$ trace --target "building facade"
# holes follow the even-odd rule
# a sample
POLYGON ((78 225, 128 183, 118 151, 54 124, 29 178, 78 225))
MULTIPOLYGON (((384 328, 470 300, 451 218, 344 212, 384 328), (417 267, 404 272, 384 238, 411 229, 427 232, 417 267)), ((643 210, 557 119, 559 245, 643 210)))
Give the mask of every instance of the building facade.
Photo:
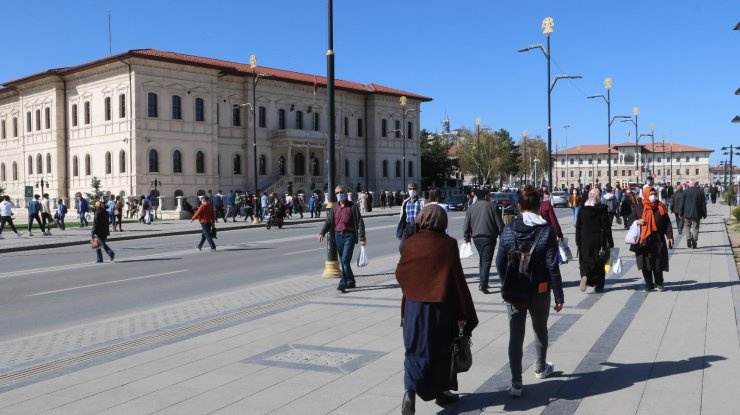
MULTIPOLYGON (((151 49, 139 49, 69 68, 51 70, 2 84, 0 91, 0 185, 14 197, 22 197, 25 189, 43 183, 51 197, 69 197, 78 192, 91 192, 91 178, 98 177, 104 190, 128 197, 158 193, 172 204, 176 196, 194 196, 212 189, 254 191, 255 171, 259 190, 275 192, 325 190, 327 179, 328 106, 326 102, 326 79, 318 76, 151 49), (251 123, 256 122, 256 139, 251 123)), ((352 189, 403 189, 401 164, 405 155, 407 182, 417 179, 420 172, 419 132, 421 103, 432 100, 428 97, 378 85, 336 80, 336 182, 352 189), (406 118, 398 101, 401 96, 407 97, 406 118)))
MULTIPOLYGON (((654 177, 656 182, 673 184, 694 178, 703 184, 713 182, 709 167, 709 157, 714 150, 682 144, 667 142, 656 143, 654 148, 652 143, 635 145, 632 141, 611 146, 611 180, 614 185, 638 182, 643 183, 648 176, 654 177)), ((608 180, 608 168, 609 146, 598 144, 596 145, 582 145, 565 149, 553 154, 554 161, 553 170, 553 180, 556 188, 599 184, 606 184, 608 180)))

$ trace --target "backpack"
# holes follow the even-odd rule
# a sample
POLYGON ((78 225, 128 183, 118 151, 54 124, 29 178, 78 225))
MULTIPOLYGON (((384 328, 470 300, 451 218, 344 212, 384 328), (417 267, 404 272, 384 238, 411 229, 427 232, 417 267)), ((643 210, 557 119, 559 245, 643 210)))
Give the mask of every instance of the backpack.
POLYGON ((535 284, 532 280, 533 276, 531 266, 531 260, 535 249, 540 240, 546 226, 542 225, 536 232, 536 236, 530 247, 518 246, 515 240, 515 246, 512 252, 507 253, 508 260, 506 269, 503 278, 501 292, 503 299, 507 302, 516 307, 526 307, 530 304, 532 296, 535 290, 535 284))

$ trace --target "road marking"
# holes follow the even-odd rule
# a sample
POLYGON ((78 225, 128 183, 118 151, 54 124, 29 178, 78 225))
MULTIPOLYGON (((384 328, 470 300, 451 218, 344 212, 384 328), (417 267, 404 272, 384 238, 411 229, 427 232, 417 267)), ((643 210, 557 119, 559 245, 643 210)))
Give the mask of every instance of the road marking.
POLYGON ((190 270, 179 270, 169 272, 150 275, 146 276, 130 278, 100 283, 86 285, 56 290, 37 293, 28 295, 28 297, 45 295, 50 294, 69 291, 92 287, 99 286, 114 284, 118 283, 151 278, 185 272, 190 270))
POLYGON ((306 250, 293 252, 281 254, 284 255, 291 255, 296 254, 309 252, 323 250, 327 249, 325 246, 324 247, 313 249, 306 250))

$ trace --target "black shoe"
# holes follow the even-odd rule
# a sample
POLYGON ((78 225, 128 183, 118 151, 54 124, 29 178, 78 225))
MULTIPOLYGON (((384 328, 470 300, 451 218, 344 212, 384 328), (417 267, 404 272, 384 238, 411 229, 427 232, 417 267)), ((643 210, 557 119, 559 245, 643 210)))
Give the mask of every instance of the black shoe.
POLYGON ((688 248, 692 248, 692 241, 691 239, 687 239, 687 246, 688 248))
POLYGON ((357 288, 356 287, 356 282, 354 281, 352 281, 347 283, 346 288, 351 289, 357 288))
POLYGON ((415 393, 412 391, 406 391, 404 395, 402 400, 401 411, 402 415, 411 415, 415 414, 415 393))
POLYGON ((454 403, 460 400, 459 395, 452 393, 448 391, 445 391, 439 394, 435 400, 436 405, 443 407, 454 403))
POLYGON ((112 263, 115 259, 115 254, 113 251, 110 255, 110 260, 112 263))
POLYGON ((346 293, 346 287, 341 285, 337 287, 337 291, 340 291, 342 293, 346 293))
POLYGON ((479 291, 485 294, 490 294, 489 287, 479 287, 479 291))
POLYGON ((692 248, 695 249, 697 248, 697 242, 696 240, 692 240, 692 248))

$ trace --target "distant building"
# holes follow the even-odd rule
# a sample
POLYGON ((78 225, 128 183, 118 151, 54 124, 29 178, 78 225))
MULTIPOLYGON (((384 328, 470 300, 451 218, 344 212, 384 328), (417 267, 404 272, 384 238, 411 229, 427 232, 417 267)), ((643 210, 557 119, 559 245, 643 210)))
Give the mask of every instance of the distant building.
MULTIPOLYGON (((693 178, 702 183, 713 182, 709 167, 709 157, 714 150, 677 143, 666 142, 655 143, 655 152, 652 143, 635 145, 634 141, 613 145, 611 149, 612 181, 614 185, 639 181, 643 183, 648 175, 655 177, 655 181, 669 183, 683 182, 693 178), (641 176, 638 180, 638 162, 641 176)), ((606 184, 608 180, 608 144, 592 144, 572 147, 554 153, 553 180, 556 188, 577 186, 590 184, 606 184)))
POLYGON ((733 166, 732 172, 733 170, 732 179, 730 176, 729 162, 727 168, 723 166, 716 166, 710 167, 711 179, 711 183, 715 183, 719 182, 721 185, 725 186, 732 181, 732 182, 737 183, 740 179, 740 166, 733 166))
MULTIPOLYGON (((43 178, 53 198, 91 191, 90 183, 93 175, 101 180, 103 189, 122 196, 154 194, 153 182, 171 209, 175 196, 193 196, 217 189, 254 191, 255 170, 259 189, 274 192, 324 190, 327 182, 327 145, 329 118, 324 77, 264 67, 251 68, 248 64, 142 48, 72 67, 53 69, 2 84, 0 91, 0 185, 15 198, 22 197, 26 186, 33 186, 43 178), (254 74, 262 74, 256 89, 256 108, 252 109, 254 74), (255 147, 252 123, 257 122, 255 147)), ((402 189, 403 135, 406 139, 407 181, 416 181, 420 175, 420 105, 432 98, 383 86, 336 79, 336 182, 352 189, 402 189), (399 96, 407 96, 407 116, 403 119, 399 96)))

